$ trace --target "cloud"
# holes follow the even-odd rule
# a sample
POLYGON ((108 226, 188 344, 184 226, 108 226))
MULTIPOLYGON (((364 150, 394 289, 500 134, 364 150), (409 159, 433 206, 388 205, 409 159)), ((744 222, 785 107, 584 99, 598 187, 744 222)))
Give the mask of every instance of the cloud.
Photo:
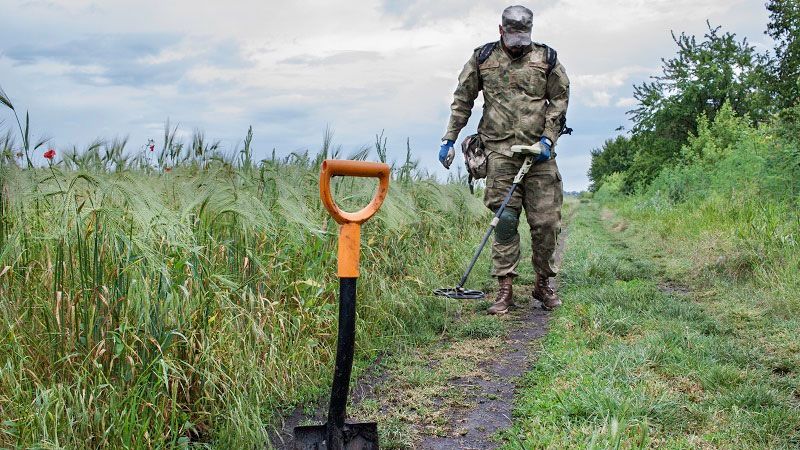
POLYGON ((188 41, 175 34, 163 33, 127 33, 129 34, 91 35, 57 44, 22 44, 11 46, 3 55, 18 65, 59 64, 63 73, 71 77, 78 83, 97 86, 112 85, 122 85, 140 87, 157 84, 177 83, 193 65, 201 61, 228 67, 238 67, 247 63, 239 56, 239 47, 230 41, 215 42, 210 46, 188 41))
POLYGON ((67 12, 84 12, 94 10, 98 10, 99 6, 97 2, 93 0, 25 0, 20 3, 22 8, 40 9, 44 9, 52 11, 67 12))
MULTIPOLYGON (((374 135, 385 128, 394 157, 403 158, 407 136, 424 166, 443 175, 436 161, 436 150, 447 119, 457 76, 474 48, 497 37, 497 26, 505 0, 444 0, 436 2, 390 0, 274 2, 259 0, 229 0, 222 9, 217 3, 188 0, 118 0, 110 3, 96 0, 3 0, 0 60, 3 86, 23 108, 31 110, 33 128, 54 137, 56 144, 85 144, 98 136, 131 135, 132 144, 158 137, 167 116, 186 130, 203 129, 209 137, 231 146, 240 143, 250 123, 255 131, 254 149, 263 156, 276 147, 278 154, 319 145, 324 128, 329 123, 346 152, 374 141, 374 135)), ((768 14, 761 3, 750 0, 529 0, 528 5, 534 12, 534 39, 555 47, 573 83, 568 121, 577 133, 560 142, 559 161, 567 190, 585 188, 590 149, 598 146, 622 123, 631 102, 631 86, 657 72, 661 58, 675 53, 669 30, 703 34, 706 18, 769 48, 763 33, 768 14)), ((479 100, 464 136, 475 129, 481 112, 479 100)))
POLYGON ((309 55, 299 55, 281 60, 279 63, 286 64, 317 66, 344 64, 350 64, 363 61, 376 61, 382 59, 382 55, 378 52, 372 51, 345 51, 322 57, 309 55))
POLYGON ((288 106, 284 107, 278 107, 257 112, 251 115, 258 122, 270 123, 297 122, 309 118, 310 112, 308 108, 300 107, 293 107, 288 106))
POLYGON ((461 20, 469 16, 478 9, 494 14, 495 20, 499 23, 500 12, 507 6, 502 0, 478 2, 467 0, 441 0, 434 2, 419 0, 381 0, 378 5, 384 15, 400 19, 402 28, 411 29, 434 25, 444 22, 461 20))
POLYGON ((623 108, 630 108, 638 104, 638 102, 635 98, 631 97, 625 97, 618 99, 618 100, 615 104, 616 107, 623 108))
POLYGON ((28 44, 13 46, 4 55, 19 65, 33 65, 45 63, 55 63, 63 65, 63 72, 80 83, 96 85, 110 84, 139 86, 151 83, 167 83, 175 81, 183 73, 178 62, 155 64, 157 70, 153 70, 152 65, 139 62, 140 58, 156 55, 161 49, 178 41, 179 37, 167 35, 145 34, 141 35, 109 36, 89 36, 61 44, 40 46, 28 44))
POLYGON ((611 103, 612 95, 606 91, 594 91, 589 99, 585 100, 585 102, 588 106, 595 107, 607 107, 611 103))
POLYGON ((619 68, 608 72, 587 74, 579 74, 571 76, 572 98, 589 107, 607 107, 613 105, 617 107, 626 107, 620 104, 621 100, 613 101, 616 96, 629 95, 631 86, 636 78, 654 72, 655 69, 641 66, 630 66, 619 68))
POLYGON ((655 24, 661 29, 665 23, 679 23, 683 21, 689 21, 699 18, 704 19, 722 14, 734 7, 745 4, 746 0, 721 1, 717 0, 608 0, 600 2, 593 0, 559 0, 549 11, 549 15, 555 16, 559 15, 568 21, 580 22, 590 26, 587 31, 597 34, 605 32, 626 32, 651 26, 655 24))
POLYGON ((156 33, 141 33, 139 34, 111 35, 92 35, 58 44, 48 45, 19 44, 11 47, 5 52, 7 56, 21 64, 30 64, 43 59, 48 59, 76 65, 85 65, 108 60, 123 61, 155 54, 164 48, 179 41, 180 37, 175 35, 156 33))

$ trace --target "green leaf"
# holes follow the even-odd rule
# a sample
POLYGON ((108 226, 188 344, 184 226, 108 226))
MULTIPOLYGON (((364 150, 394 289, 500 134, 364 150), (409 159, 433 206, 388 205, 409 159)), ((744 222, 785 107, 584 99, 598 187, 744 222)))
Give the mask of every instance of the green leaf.
POLYGON ((26 117, 24 133, 23 138, 23 144, 26 151, 30 149, 29 138, 29 133, 30 129, 29 122, 29 114, 30 113, 26 112, 26 117))

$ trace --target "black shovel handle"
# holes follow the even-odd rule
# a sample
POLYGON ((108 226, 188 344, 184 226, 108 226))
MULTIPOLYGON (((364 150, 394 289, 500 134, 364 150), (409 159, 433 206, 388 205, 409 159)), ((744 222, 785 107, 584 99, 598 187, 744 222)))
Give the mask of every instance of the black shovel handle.
MULTIPOLYGON (((332 386, 327 426, 329 447, 332 442, 341 442, 341 435, 346 417, 346 409, 354 352, 356 316, 356 286, 357 278, 340 278, 340 297, 337 347, 334 374, 332 386)), ((333 448, 337 448, 334 443, 333 448)))

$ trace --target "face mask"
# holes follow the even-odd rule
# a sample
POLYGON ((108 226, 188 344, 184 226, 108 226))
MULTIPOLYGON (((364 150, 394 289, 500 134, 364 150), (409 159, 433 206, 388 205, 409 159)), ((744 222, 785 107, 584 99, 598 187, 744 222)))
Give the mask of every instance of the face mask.
POLYGON ((503 38, 503 42, 506 46, 506 47, 511 54, 517 56, 522 54, 525 48, 525 46, 509 46, 506 40, 506 35, 504 35, 503 38))

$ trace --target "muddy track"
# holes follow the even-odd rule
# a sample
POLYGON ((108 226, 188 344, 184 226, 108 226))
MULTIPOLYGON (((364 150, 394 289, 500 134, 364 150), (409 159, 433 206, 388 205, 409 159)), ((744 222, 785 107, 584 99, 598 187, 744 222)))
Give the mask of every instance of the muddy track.
POLYGON ((480 365, 483 375, 453 381, 465 388, 468 397, 476 407, 447 411, 453 424, 457 424, 456 432, 446 436, 425 436, 419 444, 417 448, 442 450, 451 449, 483 449, 494 448, 497 444, 490 438, 493 434, 511 426, 515 383, 515 379, 527 372, 533 359, 531 343, 546 334, 549 313, 528 303, 515 313, 510 320, 510 331, 504 340, 502 353, 480 365))
MULTIPOLYGON (((404 392, 404 383, 397 380, 391 369, 384 371, 380 359, 352 387, 352 406, 347 410, 354 414, 352 421, 378 420, 380 428, 385 428, 382 422, 392 420, 395 415, 402 421, 410 422, 404 431, 414 439, 400 445, 393 443, 391 447, 439 450, 454 449, 492 449, 500 445, 494 438, 495 433, 511 427, 515 392, 517 379, 531 369, 536 357, 535 341, 546 334, 550 313, 541 309, 539 301, 527 302, 532 286, 520 285, 515 287, 515 299, 519 306, 503 318, 507 332, 494 342, 476 341, 467 343, 482 348, 470 356, 474 362, 474 367, 461 373, 448 373, 438 390, 442 395, 421 395, 427 405, 414 405, 414 392, 404 392), (362 403, 369 399, 380 404, 379 410, 365 415, 362 403), (427 409, 427 414, 417 414, 427 409)), ((271 437, 274 448, 291 448, 293 427, 309 421, 324 423, 327 397, 321 400, 313 415, 305 414, 301 408, 285 418, 283 424, 271 437)), ((454 342, 442 342, 416 356, 420 364, 435 370, 446 357, 447 349, 454 342)), ((556 256, 559 266, 568 234, 566 228, 561 236, 556 256)))
MULTIPOLYGON (((297 408, 289 415, 282 417, 282 424, 270 433, 270 441, 273 449, 292 449, 294 428, 301 425, 312 424, 324 424, 327 418, 328 393, 313 407, 313 413, 309 414, 307 408, 297 408)), ((348 413, 352 411, 352 406, 360 404, 362 400, 375 394, 376 389, 384 383, 386 376, 381 370, 381 365, 383 357, 379 357, 373 362, 368 370, 357 380, 351 380, 348 409, 348 413)), ((362 420, 348 416, 348 422, 365 422, 371 420, 362 420)))
MULTIPOLYGON (((436 450, 465 449, 491 449, 500 445, 491 437, 497 432, 511 427, 515 392, 517 379, 529 371, 535 359, 535 350, 532 345, 538 339, 545 335, 547 331, 550 313, 542 309, 538 300, 519 306, 510 316, 509 331, 503 342, 504 350, 482 364, 484 375, 455 381, 468 388, 474 399, 475 406, 465 411, 450 411, 451 421, 459 424, 457 434, 448 436, 425 436, 415 448, 436 450)), ((565 228, 559 241, 556 257, 559 266, 568 232, 565 228)), ((522 285, 514 297, 520 298, 520 292, 527 297, 532 287, 522 285)), ((557 283, 551 280, 552 287, 557 290, 557 283)))

